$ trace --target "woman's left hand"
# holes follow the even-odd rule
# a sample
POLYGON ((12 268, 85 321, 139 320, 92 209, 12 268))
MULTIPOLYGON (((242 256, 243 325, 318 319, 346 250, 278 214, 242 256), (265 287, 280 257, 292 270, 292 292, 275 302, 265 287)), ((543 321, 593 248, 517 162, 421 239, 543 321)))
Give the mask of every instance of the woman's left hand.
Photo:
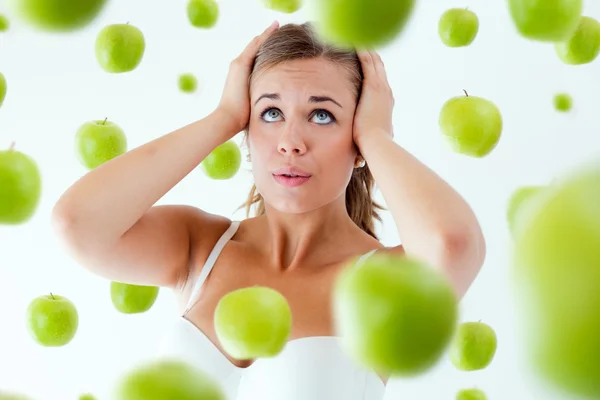
POLYGON ((383 134, 393 137, 392 117, 394 102, 393 93, 388 81, 384 65, 379 55, 374 51, 363 51, 357 52, 362 65, 363 75, 362 93, 356 110, 354 119, 353 136, 354 141, 360 149, 361 140, 366 136, 383 134))

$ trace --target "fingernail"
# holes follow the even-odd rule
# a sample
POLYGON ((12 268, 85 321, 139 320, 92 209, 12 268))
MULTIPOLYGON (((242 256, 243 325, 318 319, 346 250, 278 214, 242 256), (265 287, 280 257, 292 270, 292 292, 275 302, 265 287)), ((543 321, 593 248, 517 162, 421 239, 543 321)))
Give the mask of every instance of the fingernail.
POLYGON ((279 23, 276 19, 271 25, 270 27, 273 27, 278 26, 279 23))

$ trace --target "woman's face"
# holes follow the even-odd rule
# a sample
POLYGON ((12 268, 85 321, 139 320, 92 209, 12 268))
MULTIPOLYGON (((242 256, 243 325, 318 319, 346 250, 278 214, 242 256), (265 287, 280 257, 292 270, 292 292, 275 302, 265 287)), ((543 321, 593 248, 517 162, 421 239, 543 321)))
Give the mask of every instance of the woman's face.
POLYGON ((282 212, 291 213, 302 213, 316 209, 334 201, 344 194, 353 171, 357 150, 353 141, 353 123, 356 101, 347 72, 344 68, 322 59, 293 60, 257 74, 250 90, 251 111, 248 140, 255 185, 267 204, 282 212))

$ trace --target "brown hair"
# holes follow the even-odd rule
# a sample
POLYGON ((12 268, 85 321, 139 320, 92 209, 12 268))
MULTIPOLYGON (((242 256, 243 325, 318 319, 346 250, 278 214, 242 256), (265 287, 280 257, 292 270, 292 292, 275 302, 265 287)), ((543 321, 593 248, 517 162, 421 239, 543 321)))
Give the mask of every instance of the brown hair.
MULTIPOLYGON (((300 59, 308 59, 321 58, 337 64, 343 67, 347 70, 358 103, 362 87, 363 75, 360 61, 355 50, 340 48, 323 41, 318 37, 310 22, 299 25, 290 23, 282 26, 267 39, 258 51, 250 77, 250 82, 252 82, 257 73, 285 62, 300 59)), ((363 231, 376 238, 374 220, 382 221, 377 211, 384 209, 372 200, 372 194, 375 181, 367 164, 360 168, 355 168, 346 190, 346 206, 349 216, 363 231)), ((251 207, 256 204, 256 215, 265 215, 264 200, 253 184, 246 202, 240 208, 245 206, 247 218, 250 214, 251 207)), ((248 137, 248 126, 244 130, 246 141, 248 137)))

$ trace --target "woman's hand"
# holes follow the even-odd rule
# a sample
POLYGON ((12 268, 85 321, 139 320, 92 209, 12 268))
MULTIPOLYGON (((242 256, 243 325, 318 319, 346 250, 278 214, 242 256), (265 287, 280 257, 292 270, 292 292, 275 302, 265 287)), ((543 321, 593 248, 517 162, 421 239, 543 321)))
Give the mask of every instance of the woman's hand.
POLYGON ((388 82, 384 65, 379 55, 373 51, 359 51, 358 55, 362 65, 364 80, 363 80, 361 96, 355 114, 353 132, 353 138, 360 151, 361 146, 361 142, 366 136, 383 134, 393 137, 392 116, 394 100, 391 88, 388 82))
POLYGON ((279 28, 279 23, 276 21, 261 34, 255 37, 247 46, 241 54, 230 63, 229 70, 225 85, 220 102, 217 108, 225 117, 231 120, 233 132, 232 136, 238 133, 244 129, 248 123, 250 115, 249 82, 249 78, 252 68, 254 60, 259 49, 262 44, 270 34, 279 28))

